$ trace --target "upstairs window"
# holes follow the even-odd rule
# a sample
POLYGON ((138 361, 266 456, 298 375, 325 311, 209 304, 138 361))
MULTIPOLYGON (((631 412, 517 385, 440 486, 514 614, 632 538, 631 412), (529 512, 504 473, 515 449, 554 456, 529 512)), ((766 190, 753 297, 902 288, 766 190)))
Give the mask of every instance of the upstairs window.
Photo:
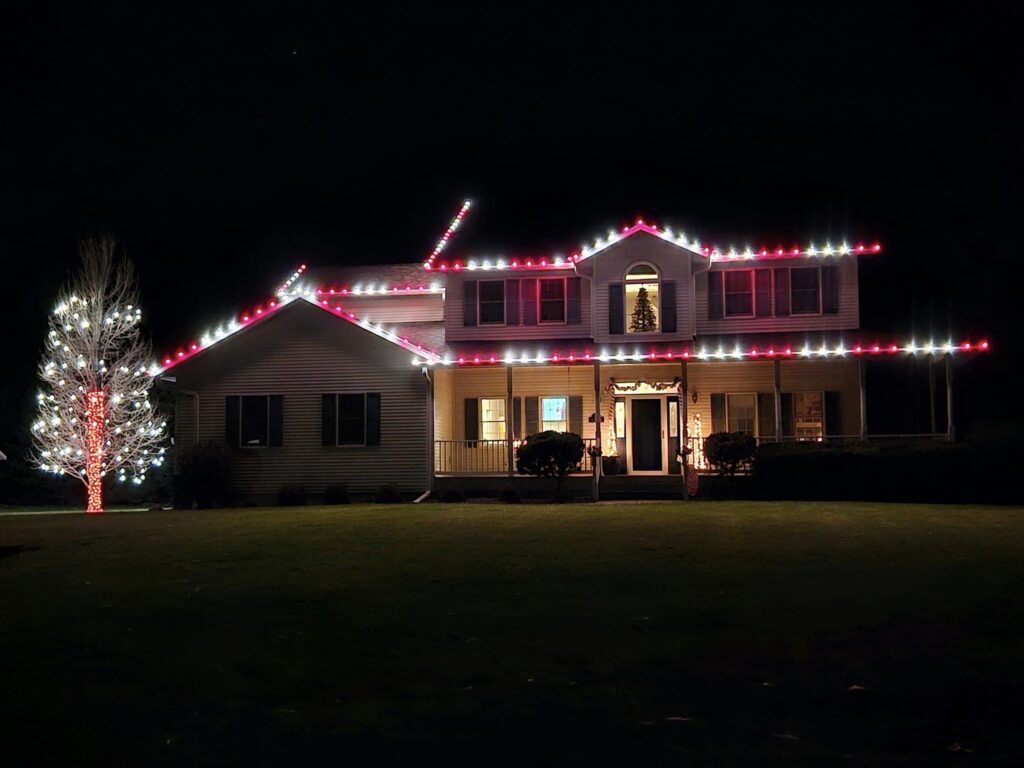
POLYGON ((568 397, 541 397, 540 401, 541 419, 541 431, 553 430, 559 432, 568 432, 568 397))
POLYGON ((504 440, 506 436, 506 421, 505 416, 506 402, 505 398, 480 398, 480 437, 484 440, 504 440))
POLYGON ((565 294, 565 280, 561 278, 539 279, 539 323, 564 323, 566 319, 565 294))
POLYGON ((791 313, 795 315, 802 314, 821 314, 821 292, 820 269, 816 267, 807 267, 805 268, 791 268, 790 273, 791 297, 791 313))
POLYGON ((624 289, 624 298, 627 333, 654 333, 659 331, 660 309, 659 297, 660 291, 659 274, 652 265, 644 263, 633 266, 625 276, 624 289))
POLYGON ((724 272, 725 317, 736 317, 753 316, 753 294, 754 274, 753 270, 728 270, 724 272))
POLYGON ((505 285, 503 280, 492 280, 490 281, 480 281, 478 285, 479 319, 479 324, 483 325, 494 324, 505 324, 505 285))

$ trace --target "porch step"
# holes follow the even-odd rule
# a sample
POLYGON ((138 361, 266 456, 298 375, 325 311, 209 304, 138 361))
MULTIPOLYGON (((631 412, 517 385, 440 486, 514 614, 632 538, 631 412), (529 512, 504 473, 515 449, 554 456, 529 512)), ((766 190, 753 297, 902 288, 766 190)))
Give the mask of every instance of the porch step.
POLYGON ((653 476, 635 475, 602 476, 600 483, 599 492, 599 500, 662 499, 683 499, 683 479, 678 475, 653 476))

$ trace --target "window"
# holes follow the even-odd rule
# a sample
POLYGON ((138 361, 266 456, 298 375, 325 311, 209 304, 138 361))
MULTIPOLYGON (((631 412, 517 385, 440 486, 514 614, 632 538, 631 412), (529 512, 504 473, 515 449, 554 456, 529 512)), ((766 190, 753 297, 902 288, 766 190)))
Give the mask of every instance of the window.
POLYGON ((727 415, 728 431, 733 432, 744 432, 752 436, 755 436, 756 412, 756 396, 752 394, 736 395, 729 394, 727 398, 727 415))
POLYGON ((626 333, 653 333, 658 331, 660 307, 659 298, 659 276, 654 267, 648 264, 638 264, 630 269, 625 278, 624 291, 624 299, 626 318, 626 333))
POLYGON ((260 396, 241 396, 240 419, 240 447, 266 447, 270 445, 269 436, 270 414, 269 396, 264 395, 260 396))
POLYGON ((504 440, 506 436, 506 423, 505 414, 506 400, 502 398, 480 398, 480 419, 481 423, 480 438, 486 440, 504 440))
POLYGON ((753 316, 753 270, 728 270, 724 272, 725 312, 726 317, 753 316))
POLYGON ((620 439, 625 438, 625 400, 615 400, 615 436, 620 439))
POLYGON ((551 430, 565 433, 568 429, 567 418, 567 410, 568 398, 564 397, 541 397, 541 431, 551 430))
POLYGON ((566 318, 565 305, 565 281, 562 277, 553 279, 539 279, 539 323, 564 323, 566 318))
POLYGON ((503 279, 493 281, 479 281, 478 286, 479 316, 479 324, 503 324, 505 320, 505 306, 504 297, 505 285, 503 279))
POLYGON ((790 269, 791 293, 791 314, 819 314, 821 310, 820 271, 819 267, 808 267, 790 269))
POLYGON ((823 436, 823 394, 819 392, 793 393, 794 407, 794 435, 797 440, 821 440, 823 436))
POLYGON ((366 445, 366 439, 366 410, 365 393, 357 394, 341 394, 337 395, 338 417, 338 445, 366 445))
POLYGON ((669 437, 679 437, 679 405, 678 401, 674 399, 670 399, 668 402, 669 437))

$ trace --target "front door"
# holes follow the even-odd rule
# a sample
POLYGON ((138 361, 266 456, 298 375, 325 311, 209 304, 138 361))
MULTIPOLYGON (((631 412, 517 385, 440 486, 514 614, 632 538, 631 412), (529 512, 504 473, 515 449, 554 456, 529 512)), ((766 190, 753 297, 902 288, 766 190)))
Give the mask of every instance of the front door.
POLYGON ((634 397, 627 400, 630 411, 629 420, 629 473, 634 474, 662 474, 666 472, 665 457, 664 418, 664 398, 650 398, 634 397))

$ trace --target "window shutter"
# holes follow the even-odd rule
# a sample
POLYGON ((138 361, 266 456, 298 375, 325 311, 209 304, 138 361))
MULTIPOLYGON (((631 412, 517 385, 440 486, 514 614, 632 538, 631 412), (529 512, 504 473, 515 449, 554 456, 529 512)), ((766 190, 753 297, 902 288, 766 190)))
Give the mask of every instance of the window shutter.
POLYGON ((608 285, 608 290, 609 334, 616 335, 620 335, 624 333, 624 305, 623 286, 619 283, 613 283, 608 285))
POLYGON ((512 431, 511 433, 514 439, 520 438, 522 433, 522 399, 518 397, 513 398, 513 420, 512 431))
POLYGON ((269 428, 268 443, 270 447, 279 447, 283 445, 283 395, 269 395, 269 428))
POLYGON ((708 319, 713 320, 719 320, 724 318, 724 273, 720 271, 708 271, 708 319))
POLYGON ((773 270, 775 281, 775 316, 790 316, 790 272, 788 268, 777 268, 773 270))
POLYGON ((239 447, 240 443, 240 396, 226 396, 226 403, 225 432, 225 439, 228 445, 232 447, 239 447))
POLYGON ((505 282, 505 324, 508 326, 514 326, 519 324, 520 320, 519 316, 520 304, 519 296, 520 288, 520 280, 516 279, 507 279, 505 282))
POLYGON ((539 429, 539 398, 535 397, 527 397, 525 400, 526 422, 526 436, 532 435, 537 433, 539 429))
POLYGON ((793 393, 782 393, 781 397, 782 405, 782 417, 783 437, 791 437, 795 436, 795 402, 793 393))
POLYGON ((522 305, 521 309, 522 319, 523 326, 532 326, 537 325, 537 279, 533 278, 529 278, 521 280, 522 292, 522 305))
POLYGON ((727 430, 726 414, 726 405, 725 394, 717 393, 713 393, 711 396, 712 433, 722 432, 727 430))
POLYGON ((571 395, 568 399, 569 432, 582 436, 583 426, 582 418, 583 402, 582 396, 576 395, 571 395))
POLYGON ((581 288, 582 278, 578 277, 569 277, 566 282, 566 320, 567 324, 581 324, 581 288))
POLYGON ((840 404, 840 392, 836 391, 826 391, 824 394, 824 416, 825 418, 824 431, 826 435, 843 435, 840 404))
POLYGON ((465 439, 469 441, 477 440, 479 437, 479 404, 477 398, 466 398, 464 401, 464 414, 465 418, 464 433, 465 439))
POLYGON ((365 430, 365 439, 366 445, 380 445, 381 437, 381 395, 378 393, 366 393, 365 430))
POLYGON ((766 437, 775 438, 775 404, 774 393, 758 393, 757 398, 758 420, 758 437, 764 438, 766 437))
POLYGON ((332 393, 328 394, 326 393, 322 395, 322 445, 327 446, 333 446, 337 444, 337 396, 332 393))
POLYGON ((822 312, 825 314, 837 314, 839 310, 840 276, 840 267, 836 265, 822 266, 822 312))
POLYGON ((660 293, 661 333, 675 333, 677 329, 676 290, 676 285, 675 281, 662 281, 659 293, 660 293))
POLYGON ((755 317, 768 317, 772 315, 772 277, 770 269, 757 269, 755 272, 755 317))
POLYGON ((473 280, 467 280, 463 282, 463 320, 464 326, 477 326, 477 282, 473 280))

